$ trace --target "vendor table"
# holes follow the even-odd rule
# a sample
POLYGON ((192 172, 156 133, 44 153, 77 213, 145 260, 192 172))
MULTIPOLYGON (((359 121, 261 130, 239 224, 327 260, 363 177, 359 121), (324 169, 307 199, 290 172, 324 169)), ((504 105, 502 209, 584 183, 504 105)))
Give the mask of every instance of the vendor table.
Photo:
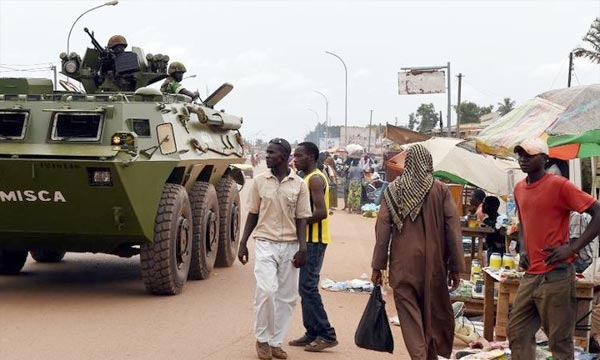
MULTIPOLYGON (((494 332, 496 340, 506 340, 509 312, 509 308, 516 295, 520 282, 518 279, 501 279, 498 274, 488 269, 484 269, 484 282, 485 286, 484 299, 484 338, 490 341, 494 341, 494 332), (494 306, 494 288, 496 283, 498 283, 498 291, 497 306, 494 306), (496 319, 494 323, 494 310, 496 319)), ((574 339, 575 344, 587 350, 589 346, 589 342, 591 319, 591 309, 593 296, 594 286, 590 280, 579 279, 576 283, 577 315, 577 320, 581 320, 576 328, 574 339)))
POLYGON ((472 228, 468 227, 462 227, 461 230, 463 236, 471 237, 471 261, 474 259, 479 259, 482 266, 485 262, 486 257, 484 253, 483 248, 484 239, 486 235, 494 232, 494 230, 488 227, 476 227, 472 228), (482 239, 477 241, 476 240, 477 238, 482 239))

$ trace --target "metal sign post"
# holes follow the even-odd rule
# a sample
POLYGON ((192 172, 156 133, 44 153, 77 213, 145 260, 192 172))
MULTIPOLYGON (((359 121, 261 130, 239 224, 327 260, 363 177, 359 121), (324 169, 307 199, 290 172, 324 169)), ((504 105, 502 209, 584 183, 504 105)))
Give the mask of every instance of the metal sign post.
POLYGON ((449 61, 446 66, 407 67, 401 69, 402 72, 399 72, 399 95, 424 94, 434 94, 447 92, 448 97, 447 106, 447 136, 451 137, 451 64, 449 61), (447 85, 444 84, 444 80, 447 80, 447 85), (442 70, 446 69, 446 75, 442 70))

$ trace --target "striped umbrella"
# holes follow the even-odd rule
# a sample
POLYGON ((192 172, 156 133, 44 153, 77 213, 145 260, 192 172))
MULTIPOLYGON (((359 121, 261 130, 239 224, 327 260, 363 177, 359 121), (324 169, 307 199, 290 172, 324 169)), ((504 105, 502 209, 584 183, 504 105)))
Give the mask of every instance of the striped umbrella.
POLYGON ((596 156, 600 156, 600 84, 596 84, 549 91, 541 94, 523 104, 499 119, 483 130, 476 138, 477 148, 485 153, 497 155, 510 155, 517 144, 529 137, 539 137, 546 138, 550 149, 550 156, 564 160, 596 156))

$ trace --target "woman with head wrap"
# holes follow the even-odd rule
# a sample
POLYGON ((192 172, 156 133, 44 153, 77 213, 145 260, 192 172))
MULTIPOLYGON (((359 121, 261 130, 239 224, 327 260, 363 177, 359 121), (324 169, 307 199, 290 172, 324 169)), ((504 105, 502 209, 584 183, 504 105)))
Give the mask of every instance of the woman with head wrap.
POLYGON ((389 281, 394 293, 394 298, 405 344, 412 359, 437 359, 438 355, 450 358, 454 332, 454 318, 449 296, 449 285, 453 290, 458 286, 459 280, 458 273, 465 269, 459 218, 456 206, 446 185, 433 179, 432 156, 426 148, 420 145, 415 145, 409 148, 405 162, 404 173, 389 184, 385 192, 376 224, 376 241, 372 263, 372 281, 376 284, 381 284, 381 271, 389 267, 389 281))
POLYGON ((360 210, 362 191, 362 183, 364 171, 359 165, 359 160, 353 158, 347 175, 348 187, 347 203, 346 206, 350 212, 359 212, 360 210))

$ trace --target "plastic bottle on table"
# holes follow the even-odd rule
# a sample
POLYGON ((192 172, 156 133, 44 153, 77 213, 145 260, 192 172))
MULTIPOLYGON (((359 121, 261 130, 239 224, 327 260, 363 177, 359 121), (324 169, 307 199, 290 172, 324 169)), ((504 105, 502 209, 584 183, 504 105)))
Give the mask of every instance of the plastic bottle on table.
POLYGON ((516 205, 513 194, 512 193, 508 195, 507 200, 506 210, 508 219, 511 220, 515 218, 516 216, 516 205))

